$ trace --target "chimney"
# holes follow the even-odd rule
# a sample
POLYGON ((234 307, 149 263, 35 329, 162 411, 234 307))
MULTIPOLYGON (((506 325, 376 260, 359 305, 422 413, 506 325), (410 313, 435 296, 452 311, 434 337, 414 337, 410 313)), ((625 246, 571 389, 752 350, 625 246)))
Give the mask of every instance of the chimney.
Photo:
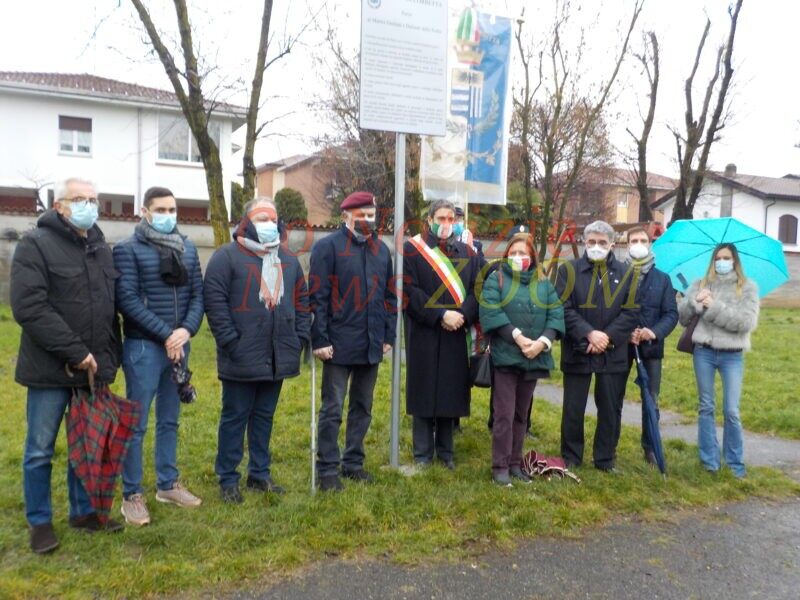
POLYGON ((733 163, 728 163, 725 168, 724 175, 727 177, 732 177, 736 176, 737 172, 737 168, 735 164, 733 163))

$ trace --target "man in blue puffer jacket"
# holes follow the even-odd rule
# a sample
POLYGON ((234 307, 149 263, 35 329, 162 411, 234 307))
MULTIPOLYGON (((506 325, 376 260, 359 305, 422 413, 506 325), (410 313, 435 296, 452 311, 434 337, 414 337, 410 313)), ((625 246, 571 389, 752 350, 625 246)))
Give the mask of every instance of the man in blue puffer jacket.
POLYGON ((184 507, 198 506, 202 501, 179 483, 177 465, 177 435, 180 406, 178 386, 173 377, 173 367, 187 365, 189 350, 189 340, 200 328, 204 311, 201 267, 196 246, 177 230, 177 205, 173 193, 166 188, 154 187, 147 190, 143 198, 142 220, 136 227, 134 235, 116 245, 113 252, 115 266, 120 274, 116 288, 117 307, 124 320, 123 366, 126 382, 126 396, 140 404, 141 416, 123 465, 123 500, 121 511, 127 522, 134 525, 145 525, 151 521, 143 493, 142 442, 146 431, 151 403, 156 397, 156 414, 155 465, 157 477, 156 500, 184 507))

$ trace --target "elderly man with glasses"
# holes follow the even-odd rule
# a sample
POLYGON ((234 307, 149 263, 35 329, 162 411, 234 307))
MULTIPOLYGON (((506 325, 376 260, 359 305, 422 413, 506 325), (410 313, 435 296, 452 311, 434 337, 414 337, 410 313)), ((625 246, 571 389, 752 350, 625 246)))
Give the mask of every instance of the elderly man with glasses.
POLYGON ((564 391, 561 430, 561 454, 568 466, 575 467, 582 464, 584 445, 584 417, 592 376, 595 380, 594 394, 598 418, 593 447, 593 466, 602 471, 615 473, 616 449, 620 434, 622 407, 628 371, 628 342, 639 321, 640 312, 636 297, 638 272, 615 258, 613 252, 615 231, 607 222, 595 221, 584 229, 585 252, 582 257, 559 266, 556 288, 563 303, 566 334, 562 341, 561 368, 564 374, 564 391))
MULTIPOLYGON (((13 259, 10 286, 10 299, 14 317, 21 327, 21 338, 15 376, 16 381, 27 388, 27 433, 23 461, 25 507, 32 550, 37 553, 51 552, 59 545, 52 526, 51 481, 52 459, 57 436, 74 388, 88 386, 90 372, 98 383, 114 382, 120 359, 120 335, 115 310, 115 272, 111 250, 97 224, 98 204, 94 184, 83 179, 71 178, 55 185, 53 208, 43 213, 37 222, 37 227, 20 240, 13 259)), ((68 463, 67 483, 70 508, 69 526, 82 530, 120 530, 122 525, 110 519, 103 525, 93 509, 85 489, 68 463)))

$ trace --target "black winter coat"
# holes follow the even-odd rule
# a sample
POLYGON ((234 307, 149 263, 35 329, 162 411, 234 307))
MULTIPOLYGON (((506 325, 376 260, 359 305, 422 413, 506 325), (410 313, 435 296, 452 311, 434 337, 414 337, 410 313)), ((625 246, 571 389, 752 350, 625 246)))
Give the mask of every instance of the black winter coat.
POLYGON ((113 383, 120 363, 121 351, 119 324, 115 311, 115 284, 118 274, 114 267, 111 250, 98 226, 91 227, 86 238, 82 237, 52 208, 41 215, 37 223, 37 228, 23 236, 16 249, 11 269, 10 298, 14 317, 22 329, 15 379, 24 386, 55 388, 88 385, 87 371, 74 369, 90 352, 98 363, 97 382, 113 383))
POLYGON ((393 281, 393 265, 389 249, 375 234, 365 241, 358 241, 343 224, 340 229, 317 242, 311 252, 309 279, 311 303, 314 313, 312 332, 312 347, 316 349, 332 346, 334 354, 330 362, 339 365, 375 365, 381 362, 383 355, 383 343, 394 344, 397 314, 396 290, 393 281))
POLYGON ((598 264, 589 261, 586 255, 559 266, 555 288, 564 303, 564 317, 566 330, 561 349, 561 370, 565 373, 619 373, 628 371, 628 348, 630 335, 639 323, 640 313, 636 292, 634 271, 609 253, 607 260, 598 264), (611 338, 611 346, 603 353, 598 355, 585 353, 588 342, 587 335, 594 330, 603 331, 611 338))
POLYGON ((116 289, 117 307, 123 318, 123 330, 126 337, 150 339, 163 344, 175 328, 184 327, 192 336, 199 330, 203 317, 203 292, 201 268, 196 247, 189 239, 184 238, 185 249, 182 258, 188 277, 188 283, 182 287, 165 283, 160 274, 160 257, 158 249, 136 234, 114 246, 113 253, 115 265, 120 274, 116 289))
MULTIPOLYGON (((306 282, 298 260, 281 245, 278 252, 283 272, 284 294, 279 305, 271 311, 259 299, 262 259, 242 247, 236 240, 238 234, 234 234, 234 241, 218 249, 212 256, 207 266, 204 283, 205 308, 209 326, 216 340, 218 377, 222 380, 249 382, 254 381, 275 381, 296 376, 300 373, 301 347, 309 341, 311 320, 306 282)), ((253 240, 257 239, 253 225, 249 224, 245 235, 253 240)))
MULTIPOLYGON (((420 417, 463 417, 469 415, 470 395, 469 361, 467 341, 468 328, 479 321, 479 307, 474 290, 481 267, 481 258, 463 243, 455 241, 444 250, 458 272, 467 294, 465 301, 459 309, 453 308, 455 301, 427 261, 409 241, 404 244, 404 281, 407 363, 406 406, 408 414, 420 417), (441 327, 441 319, 447 309, 460 311, 465 316, 465 326, 454 332, 447 331, 441 327)), ((439 241, 428 231, 423 237, 430 248, 439 241)))
MULTIPOLYGON (((676 297, 676 292, 672 286, 671 280, 667 274, 653 267, 647 274, 641 276, 637 295, 638 301, 641 305, 640 317, 637 326, 649 328, 657 336, 654 341, 643 342, 639 345, 640 357, 650 359, 663 358, 665 338, 674 330, 678 321, 678 313, 676 297)), ((631 343, 629 350, 629 359, 634 359, 634 348, 631 343)))

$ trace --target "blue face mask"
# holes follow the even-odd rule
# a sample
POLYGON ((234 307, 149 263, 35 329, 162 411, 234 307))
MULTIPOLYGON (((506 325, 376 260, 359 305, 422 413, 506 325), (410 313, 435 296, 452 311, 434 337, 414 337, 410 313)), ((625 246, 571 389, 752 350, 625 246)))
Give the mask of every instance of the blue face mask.
POLYGON ((254 223, 254 226, 260 243, 272 243, 276 241, 279 235, 277 223, 270 221, 260 222, 254 223))
POLYGON ((96 203, 89 202, 88 200, 70 203, 71 215, 68 220, 77 228, 83 230, 88 230, 96 223, 98 216, 98 207, 96 203))
POLYGON ((733 260, 723 260, 719 259, 715 261, 715 267, 716 273, 720 275, 724 275, 730 273, 733 269, 733 260))
POLYGON ((163 234, 171 233, 175 229, 177 221, 177 214, 170 214, 152 213, 152 227, 157 231, 163 234))
POLYGON ((453 233, 456 237, 460 237, 464 231, 464 223, 462 222, 456 222, 453 226, 453 233))

